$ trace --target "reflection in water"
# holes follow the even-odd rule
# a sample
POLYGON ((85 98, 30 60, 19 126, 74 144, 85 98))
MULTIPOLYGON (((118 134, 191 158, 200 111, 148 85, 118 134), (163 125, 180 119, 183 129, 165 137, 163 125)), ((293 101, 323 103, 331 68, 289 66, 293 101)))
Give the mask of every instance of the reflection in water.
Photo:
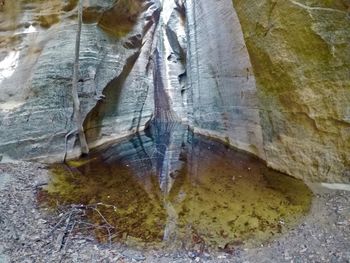
MULTIPOLYGON (((153 123, 147 131, 104 149, 92 153, 86 159, 69 162, 74 175, 73 177, 64 166, 54 165, 52 182, 45 191, 47 204, 93 204, 102 203, 100 211, 111 225, 115 226, 114 240, 134 244, 145 244, 178 248, 182 247, 204 249, 209 247, 226 249, 239 244, 256 245, 281 232, 294 224, 300 216, 308 211, 312 194, 302 182, 269 169, 260 161, 249 155, 238 152, 217 142, 193 134, 185 127, 176 123, 153 123)), ((92 213, 87 216, 96 224, 102 224, 100 215, 92 213)), ((96 232, 97 236, 103 241, 102 233, 96 232)))

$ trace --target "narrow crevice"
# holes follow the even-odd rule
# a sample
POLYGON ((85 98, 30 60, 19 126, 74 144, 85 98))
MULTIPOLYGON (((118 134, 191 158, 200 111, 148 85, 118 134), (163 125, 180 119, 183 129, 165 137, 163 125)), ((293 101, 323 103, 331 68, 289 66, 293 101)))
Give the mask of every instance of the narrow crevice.
POLYGON ((103 92, 105 99, 98 101, 95 107, 90 111, 85 119, 83 124, 88 142, 92 142, 96 141, 99 137, 103 122, 104 118, 116 111, 120 97, 121 92, 122 88, 134 65, 135 64, 140 53, 140 49, 128 58, 122 71, 120 75, 110 82, 106 87, 103 92))

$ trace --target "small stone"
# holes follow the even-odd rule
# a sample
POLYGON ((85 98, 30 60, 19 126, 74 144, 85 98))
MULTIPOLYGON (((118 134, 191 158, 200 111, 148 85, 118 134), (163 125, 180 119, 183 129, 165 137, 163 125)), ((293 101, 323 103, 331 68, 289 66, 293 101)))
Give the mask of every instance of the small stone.
POLYGON ((117 262, 118 260, 122 258, 122 256, 120 255, 118 255, 112 259, 113 262, 117 262))
POLYGON ((35 235, 30 238, 35 241, 40 241, 41 240, 40 236, 36 235, 35 235))
POLYGON ((47 221, 43 219, 39 219, 38 222, 40 224, 47 224, 47 221))
POLYGON ((124 256, 128 258, 133 259, 137 261, 141 261, 146 259, 144 255, 141 253, 136 251, 126 250, 122 253, 123 255, 124 256))
POLYGON ((300 253, 303 253, 307 251, 307 248, 302 248, 304 249, 300 250, 300 253))
POLYGON ((203 257, 208 258, 210 258, 210 254, 209 254, 205 252, 203 255, 203 257))
POLYGON ((285 260, 291 260, 292 258, 287 251, 285 251, 284 256, 285 260))

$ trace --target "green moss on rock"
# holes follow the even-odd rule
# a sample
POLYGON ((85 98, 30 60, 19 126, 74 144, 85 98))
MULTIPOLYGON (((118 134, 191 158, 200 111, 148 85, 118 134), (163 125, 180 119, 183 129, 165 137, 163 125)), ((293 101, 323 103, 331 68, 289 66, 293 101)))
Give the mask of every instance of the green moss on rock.
POLYGON ((319 0, 299 1, 271 1, 235 0, 233 2, 239 17, 256 78, 259 95, 265 148, 268 163, 273 167, 298 177, 311 178, 332 181, 350 181, 350 168, 347 162, 350 158, 350 112, 349 108, 350 94, 350 22, 347 11, 348 7, 347 1, 323 1, 319 0))

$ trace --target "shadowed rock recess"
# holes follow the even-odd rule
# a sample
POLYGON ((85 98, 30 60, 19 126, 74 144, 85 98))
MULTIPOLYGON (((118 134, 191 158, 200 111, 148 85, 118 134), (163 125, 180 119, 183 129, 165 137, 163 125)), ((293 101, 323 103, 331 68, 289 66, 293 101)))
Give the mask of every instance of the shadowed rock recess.
MULTIPOLYGON (((298 178, 309 180, 336 182, 350 182, 350 33, 349 2, 344 0, 327 1, 319 0, 264 0, 260 1, 246 0, 167 0, 135 0, 103 1, 84 1, 83 25, 81 40, 79 93, 82 103, 85 130, 90 148, 142 131, 154 119, 161 122, 180 122, 190 126, 194 132, 219 139, 237 148, 251 153, 266 161, 268 166, 298 178)), ((63 160, 65 146, 65 135, 73 129, 71 86, 77 18, 76 1, 5 1, 0 7, 0 153, 3 161, 15 159, 41 159, 47 161, 63 160)), ((78 140, 72 135, 67 142, 69 156, 79 156, 78 140)))

